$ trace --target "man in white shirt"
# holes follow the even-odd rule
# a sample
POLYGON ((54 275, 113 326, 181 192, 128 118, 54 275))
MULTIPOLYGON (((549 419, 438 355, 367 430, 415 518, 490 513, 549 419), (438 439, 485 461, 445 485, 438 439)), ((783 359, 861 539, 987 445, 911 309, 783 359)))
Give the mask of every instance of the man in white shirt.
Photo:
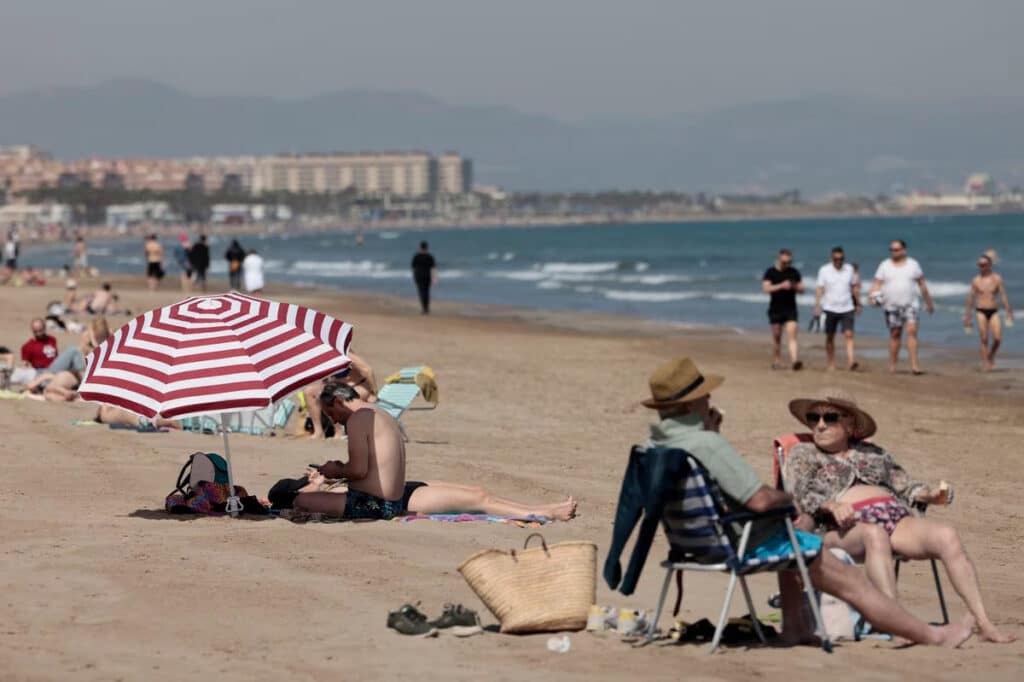
POLYGON ((921 267, 916 260, 908 256, 905 241, 895 240, 890 243, 890 257, 879 264, 869 296, 871 303, 883 306, 886 322, 890 332, 889 357, 889 371, 895 372, 904 326, 907 331, 907 348, 910 359, 912 374, 917 375, 924 373, 919 369, 917 330, 920 308, 918 289, 929 314, 934 313, 934 304, 926 285, 921 267))
POLYGON ((845 340, 848 371, 855 371, 859 365, 855 360, 854 345, 854 336, 855 316, 860 314, 862 310, 859 296, 860 280, 852 265, 845 263, 845 255, 842 247, 836 246, 831 253, 831 262, 821 266, 818 272, 817 279, 815 307, 815 317, 819 317, 824 310, 826 318, 825 322, 827 370, 835 370, 835 336, 837 329, 841 329, 845 340))

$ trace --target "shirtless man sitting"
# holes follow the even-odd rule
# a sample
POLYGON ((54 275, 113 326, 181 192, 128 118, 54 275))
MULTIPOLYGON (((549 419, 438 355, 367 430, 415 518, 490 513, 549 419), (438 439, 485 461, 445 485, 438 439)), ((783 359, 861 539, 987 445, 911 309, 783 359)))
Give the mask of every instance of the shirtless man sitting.
POLYGON ((345 425, 348 431, 348 462, 330 461, 308 472, 312 488, 324 477, 348 479, 347 491, 302 492, 295 498, 294 508, 299 511, 322 513, 347 519, 390 519, 403 514, 430 514, 452 512, 476 512, 521 518, 532 516, 567 521, 575 516, 577 503, 571 496, 559 503, 530 505, 496 497, 483 488, 437 481, 406 481, 406 454, 403 439, 396 420, 377 406, 361 398, 355 389, 340 381, 329 381, 319 397, 324 414, 335 422, 345 425))
POLYGON ((986 253, 978 257, 977 264, 980 273, 974 277, 967 298, 963 322, 966 330, 972 326, 972 312, 977 321, 984 372, 995 368, 995 356, 1000 346, 1002 328, 998 308, 997 296, 1001 298, 1008 326, 1013 326, 1013 312, 1008 299, 1003 278, 993 271, 993 257, 986 253), (991 345, 988 344, 991 336, 991 345))

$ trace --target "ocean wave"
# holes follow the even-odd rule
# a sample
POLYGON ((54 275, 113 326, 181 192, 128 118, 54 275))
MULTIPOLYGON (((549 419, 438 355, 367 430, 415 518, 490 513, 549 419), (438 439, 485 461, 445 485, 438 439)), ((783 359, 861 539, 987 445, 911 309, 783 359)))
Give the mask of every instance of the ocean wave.
POLYGON ((292 271, 322 273, 328 272, 333 273, 350 273, 354 275, 364 275, 376 271, 381 271, 387 269, 387 264, 379 261, 365 260, 355 261, 351 260, 341 261, 307 261, 302 260, 293 262, 291 267, 292 271))
POLYGON ((694 299, 703 296, 698 292, 656 292, 629 290, 606 290, 601 293, 608 300, 639 302, 660 303, 671 302, 694 299))
POLYGON ((560 289, 564 287, 562 283, 558 281, 550 279, 538 281, 536 288, 541 289, 560 289))
POLYGON ((658 286, 673 283, 688 283, 693 281, 692 277, 685 275, 655 274, 647 275, 624 275, 617 278, 622 283, 651 285, 652 286, 658 286))
POLYGON ((966 283, 956 282, 937 281, 935 282, 927 282, 927 287, 933 298, 960 297, 965 297, 970 290, 970 285, 966 283))
POLYGON ((614 262, 569 263, 565 262, 549 262, 540 264, 538 268, 541 272, 549 274, 562 273, 594 273, 613 272, 619 269, 619 262, 614 262))

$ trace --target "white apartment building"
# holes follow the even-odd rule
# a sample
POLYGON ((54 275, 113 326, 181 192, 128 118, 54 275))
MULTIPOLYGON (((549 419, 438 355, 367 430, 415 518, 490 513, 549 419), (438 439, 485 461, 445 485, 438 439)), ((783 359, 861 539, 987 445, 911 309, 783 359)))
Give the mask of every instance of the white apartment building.
POLYGON ((436 193, 438 185, 438 162, 427 152, 396 152, 392 153, 357 153, 282 155, 256 159, 252 177, 251 191, 255 195, 272 191, 305 192, 339 192, 352 188, 363 194, 389 193, 400 197, 418 197, 436 193))

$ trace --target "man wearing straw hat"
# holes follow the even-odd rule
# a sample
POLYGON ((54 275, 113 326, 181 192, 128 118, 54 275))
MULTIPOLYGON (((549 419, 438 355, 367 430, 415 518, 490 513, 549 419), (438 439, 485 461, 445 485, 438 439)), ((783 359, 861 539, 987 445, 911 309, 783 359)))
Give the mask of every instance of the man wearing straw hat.
MULTIPOLYGON (((711 393, 725 382, 722 376, 702 373, 691 359, 685 357, 672 360, 657 368, 649 379, 652 397, 642 402, 644 406, 658 411, 659 421, 651 426, 648 445, 685 450, 702 464, 716 482, 729 506, 759 512, 794 504, 789 495, 763 484, 754 470, 720 433, 724 414, 711 405, 711 393)), ((808 566, 811 581, 816 589, 833 595, 852 605, 876 628, 918 643, 951 647, 959 646, 971 636, 973 620, 942 626, 931 626, 917 619, 873 586, 858 568, 843 564, 828 552, 821 552, 808 566)), ((784 637, 791 641, 805 641, 807 628, 801 616, 799 576, 791 571, 778 575, 783 599, 784 637), (799 626, 800 632, 790 631, 793 623, 799 626)), ((751 553, 782 554, 789 543, 784 530, 756 524, 750 536, 751 553)), ((820 538, 797 530, 801 550, 821 548, 820 538)))

